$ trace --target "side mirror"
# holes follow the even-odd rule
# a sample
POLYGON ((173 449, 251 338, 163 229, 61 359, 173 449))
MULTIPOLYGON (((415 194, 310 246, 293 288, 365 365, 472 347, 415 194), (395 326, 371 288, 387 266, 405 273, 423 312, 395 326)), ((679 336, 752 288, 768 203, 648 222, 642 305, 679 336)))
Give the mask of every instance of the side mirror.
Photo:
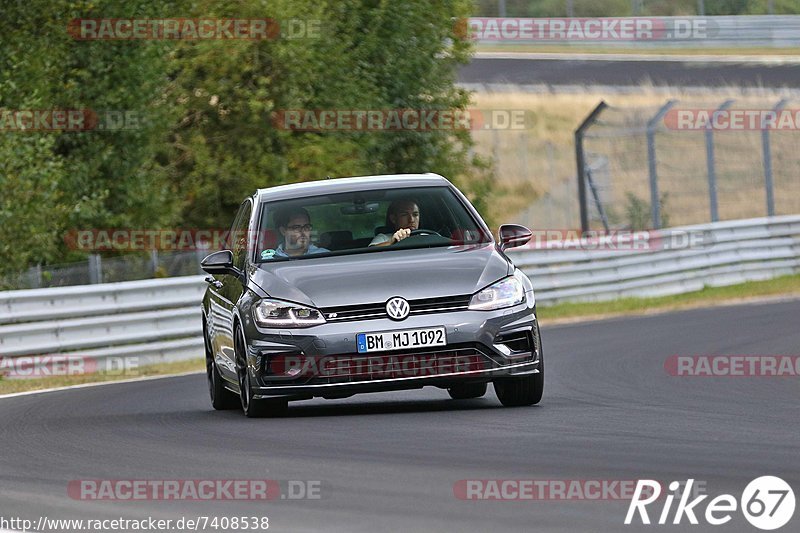
POLYGON ((212 253, 204 258, 201 262, 201 268, 206 272, 213 275, 220 275, 229 274, 238 275, 238 271, 233 265, 233 253, 229 250, 224 250, 212 253))
POLYGON ((532 238, 532 234, 531 230, 523 226, 515 224, 505 224, 500 226, 498 233, 498 237, 500 249, 504 250, 524 245, 532 238))

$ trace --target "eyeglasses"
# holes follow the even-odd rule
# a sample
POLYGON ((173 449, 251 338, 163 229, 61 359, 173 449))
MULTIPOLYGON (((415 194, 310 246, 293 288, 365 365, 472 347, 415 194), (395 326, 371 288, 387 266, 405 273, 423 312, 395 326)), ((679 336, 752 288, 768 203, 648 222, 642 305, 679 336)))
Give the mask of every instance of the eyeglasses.
POLYGON ((298 232, 302 231, 305 232, 309 232, 313 230, 313 228, 312 224, 307 224, 303 225, 295 225, 287 226, 287 229, 294 232, 298 232))

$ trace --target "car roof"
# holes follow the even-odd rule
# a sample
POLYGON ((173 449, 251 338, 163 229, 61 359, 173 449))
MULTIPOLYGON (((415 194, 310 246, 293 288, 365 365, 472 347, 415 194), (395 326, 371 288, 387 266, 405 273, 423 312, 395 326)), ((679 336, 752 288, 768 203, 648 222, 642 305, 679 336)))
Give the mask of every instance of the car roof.
POLYGON ((367 188, 376 189, 387 189, 401 187, 450 186, 450 181, 440 175, 432 173, 424 174, 399 174, 352 177, 320 180, 296 183, 268 188, 258 189, 255 195, 256 201, 267 201, 278 200, 308 196, 313 196, 363 190, 367 188))

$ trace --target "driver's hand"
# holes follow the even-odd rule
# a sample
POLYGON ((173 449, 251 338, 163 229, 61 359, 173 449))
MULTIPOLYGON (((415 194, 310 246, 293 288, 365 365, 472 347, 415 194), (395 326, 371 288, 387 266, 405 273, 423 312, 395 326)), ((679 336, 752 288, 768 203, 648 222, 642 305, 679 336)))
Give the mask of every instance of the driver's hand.
POLYGON ((410 235, 411 231, 410 229, 402 228, 401 228, 393 234, 392 240, 392 244, 400 241, 406 238, 410 235))

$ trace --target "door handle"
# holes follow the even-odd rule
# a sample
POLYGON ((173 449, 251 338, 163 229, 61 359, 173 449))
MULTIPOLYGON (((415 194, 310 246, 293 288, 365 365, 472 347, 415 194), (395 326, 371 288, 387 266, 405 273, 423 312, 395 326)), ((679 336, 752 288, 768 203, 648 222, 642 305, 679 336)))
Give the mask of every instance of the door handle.
POLYGON ((220 289, 223 287, 223 284, 219 281, 210 276, 209 276, 204 279, 204 281, 214 286, 215 288, 220 289))

